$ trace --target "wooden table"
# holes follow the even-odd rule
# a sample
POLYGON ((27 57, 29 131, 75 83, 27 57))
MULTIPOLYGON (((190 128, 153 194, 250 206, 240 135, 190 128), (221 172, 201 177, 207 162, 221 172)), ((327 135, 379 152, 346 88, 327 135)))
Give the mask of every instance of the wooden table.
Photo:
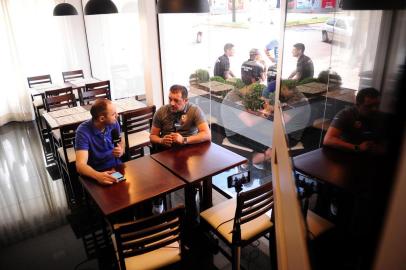
POLYGON ((379 165, 379 158, 360 153, 348 152, 325 147, 294 157, 293 160, 294 166, 297 171, 311 177, 349 192, 357 192, 369 184, 369 179, 373 179, 376 171, 374 167, 379 165))
POLYGON ((99 184, 94 180, 83 177, 79 177, 80 182, 96 203, 104 215, 109 218, 119 213, 136 205, 161 196, 185 187, 185 182, 180 179, 149 156, 144 157, 126 162, 116 170, 121 172, 125 176, 126 180, 122 182, 111 185, 105 186, 99 184))
POLYGON ((194 190, 197 184, 203 181, 203 188, 202 209, 206 209, 212 206, 212 181, 211 177, 217 174, 225 171, 229 169, 247 162, 246 158, 232 152, 212 142, 206 142, 204 143, 175 147, 159 153, 150 156, 187 183, 185 190, 185 202, 188 218, 192 219, 198 214, 195 205, 194 190))

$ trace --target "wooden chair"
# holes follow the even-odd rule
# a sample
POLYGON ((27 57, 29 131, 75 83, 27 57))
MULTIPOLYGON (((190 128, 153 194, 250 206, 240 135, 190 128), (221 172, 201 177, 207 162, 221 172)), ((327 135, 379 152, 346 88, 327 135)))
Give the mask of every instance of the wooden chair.
POLYGON ((144 147, 150 145, 150 135, 149 131, 151 127, 152 123, 152 119, 154 115, 156 109, 155 105, 144 108, 142 108, 124 113, 122 116, 122 123, 124 135, 125 145, 125 156, 127 160, 134 159, 138 157, 144 156, 144 147))
POLYGON ((81 105, 87 105, 93 103, 96 99, 103 98, 112 100, 111 99, 111 94, 110 81, 106 80, 108 81, 102 81, 94 83, 86 84, 85 87, 84 91, 79 91, 79 97, 81 105))
POLYGON ((62 88, 54 90, 45 91, 45 107, 47 111, 48 112, 57 110, 69 107, 74 107, 77 105, 76 102, 72 87, 64 87, 66 88, 62 88))
POLYGON ((165 266, 182 263, 182 258, 185 254, 185 249, 183 243, 183 232, 184 206, 180 206, 161 214, 149 217, 133 222, 113 225, 113 232, 112 237, 119 265, 119 269, 123 270, 144 269, 157 269, 165 266))
POLYGON ((83 80, 84 76, 83 70, 73 70, 75 71, 70 71, 62 72, 63 81, 66 82, 67 82, 81 78, 82 78, 83 80))
POLYGON ((41 84, 48 84, 46 83, 52 84, 52 80, 50 75, 48 73, 47 75, 43 75, 30 77, 27 77, 28 84, 30 88, 31 88, 36 85, 41 84))
POLYGON ((57 150, 59 160, 60 170, 61 175, 63 180, 68 203, 70 207, 75 204, 82 193, 80 185, 78 181, 78 175, 76 171, 76 158, 74 146, 76 133, 76 130, 81 123, 76 123, 63 126, 60 128, 61 140, 61 146, 57 150))
MULTIPOLYGON (((76 107, 77 105, 75 97, 73 93, 72 87, 65 87, 67 88, 62 88, 54 90, 45 91, 45 100, 44 98, 45 109, 49 112, 58 110, 72 107, 76 107)), ((61 137, 59 129, 52 130, 47 127, 47 135, 51 144, 53 155, 56 161, 58 160, 56 153, 57 149, 61 146, 61 137)))
POLYGON ((218 237, 231 248, 231 255, 225 250, 219 246, 221 253, 232 262, 232 269, 240 269, 240 262, 241 248, 251 243, 261 237, 269 233, 269 248, 271 265, 276 265, 276 253, 274 241, 274 225, 271 219, 273 207, 273 196, 272 183, 270 182, 249 191, 238 193, 237 198, 227 200, 212 207, 206 210, 200 214, 201 218, 202 224, 206 226, 218 237))
MULTIPOLYGON (((32 96, 32 102, 35 115, 36 124, 39 132, 42 143, 45 145, 45 135, 46 131, 44 123, 42 121, 41 116, 41 112, 44 108, 44 101, 42 97, 43 96, 32 96)), ((37 85, 46 84, 52 84, 52 80, 50 75, 48 73, 47 75, 43 75, 37 76, 27 77, 27 80, 29 88, 32 88, 37 85)))

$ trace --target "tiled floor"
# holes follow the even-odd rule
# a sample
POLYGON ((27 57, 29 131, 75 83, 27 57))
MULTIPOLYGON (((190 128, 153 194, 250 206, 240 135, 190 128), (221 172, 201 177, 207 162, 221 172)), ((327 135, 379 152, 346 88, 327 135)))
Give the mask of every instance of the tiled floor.
MULTIPOLYGON (((95 269, 100 269, 97 260, 86 261, 86 254, 81 239, 76 238, 66 218, 69 212, 66 206, 63 187, 61 180, 53 181, 47 174, 42 156, 41 146, 38 139, 34 123, 10 123, 0 128, 0 173, 8 178, 2 178, 0 184, 0 208, 0 237, 1 241, 0 256, 0 269, 10 270, 35 269, 56 269, 60 270, 69 269, 95 269), (20 172, 11 178, 9 171, 12 169, 20 172)), ((270 269, 267 240, 262 239, 243 249, 242 255, 242 263, 246 269, 270 269)), ((231 265, 220 253, 213 256, 206 249, 202 248, 197 252, 191 254, 192 269, 231 269, 231 265)), ((222 195, 214 191, 213 200, 215 204, 225 199, 222 195)), ((174 203, 183 200, 182 193, 172 196, 174 203)))

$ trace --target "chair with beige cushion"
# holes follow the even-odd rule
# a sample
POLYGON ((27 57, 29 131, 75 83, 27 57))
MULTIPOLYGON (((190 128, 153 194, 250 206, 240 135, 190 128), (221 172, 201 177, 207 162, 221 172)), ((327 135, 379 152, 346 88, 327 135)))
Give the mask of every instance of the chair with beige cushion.
POLYGON ((275 247, 274 240, 274 225, 272 221, 273 197, 272 183, 270 182, 251 190, 237 194, 237 198, 230 199, 214 206, 206 210, 200 214, 202 223, 206 226, 218 237, 231 248, 231 255, 225 250, 219 247, 221 252, 232 262, 232 269, 240 269, 240 264, 241 248, 251 243, 261 237, 269 233, 269 248, 271 265, 276 265, 275 247))
POLYGON ((60 129, 61 140, 62 146, 57 149, 58 156, 59 158, 60 170, 64 185, 68 203, 70 207, 77 202, 78 196, 79 198, 82 194, 78 191, 82 190, 78 181, 78 175, 76 171, 76 156, 74 146, 77 127, 80 125, 80 122, 63 126, 60 129))
POLYGON ((149 131, 151 127, 152 123, 152 119, 154 115, 156 107, 154 105, 143 108, 138 109, 124 113, 122 116, 123 121, 122 122, 125 144, 125 156, 127 160, 134 159, 138 157, 144 156, 144 147, 150 145, 150 135, 149 131))
MULTIPOLYGON (((114 247, 116 251, 117 259, 119 263, 119 269, 123 270, 148 269, 158 269, 167 266, 182 263, 182 258, 185 254, 185 249, 183 243, 183 230, 184 206, 180 206, 161 214, 149 217, 132 222, 113 225, 113 231, 112 238, 114 247)), ((181 265, 179 269, 184 269, 181 265)))

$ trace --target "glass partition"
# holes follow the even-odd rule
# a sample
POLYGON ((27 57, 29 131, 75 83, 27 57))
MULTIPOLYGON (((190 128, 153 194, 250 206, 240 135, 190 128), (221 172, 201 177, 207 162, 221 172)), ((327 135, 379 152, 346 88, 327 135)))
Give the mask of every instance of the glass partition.
MULTIPOLYGON (((99 79, 111 81, 112 97, 114 99, 132 96, 138 96, 145 95, 144 76, 144 72, 141 43, 140 26, 138 8, 138 0, 128 0, 124 1, 114 1, 120 13, 115 14, 95 15, 85 16, 86 29, 92 72, 93 76, 99 79)), ((88 1, 83 1, 83 7, 85 6, 88 1)))
MULTIPOLYGON (((236 1, 234 10, 231 1, 210 1, 210 14, 158 14, 164 94, 165 103, 168 103, 167 97, 170 86, 174 84, 182 84, 188 87, 190 102, 197 104, 205 113, 212 131, 212 141, 247 158, 250 162, 252 181, 249 185, 253 187, 261 184, 261 180, 270 181, 271 165, 266 161, 265 152, 271 147, 273 128, 272 116, 266 108, 269 102, 262 97, 268 85, 268 80, 275 80, 276 72, 276 60, 278 53, 278 44, 280 28, 280 10, 277 6, 277 1, 236 1), (242 81, 242 67, 249 59, 254 51, 255 65, 260 71, 248 82, 242 81), (225 67, 228 71, 229 77, 225 76, 225 67)), ((217 177, 223 180, 231 171, 217 177)))

